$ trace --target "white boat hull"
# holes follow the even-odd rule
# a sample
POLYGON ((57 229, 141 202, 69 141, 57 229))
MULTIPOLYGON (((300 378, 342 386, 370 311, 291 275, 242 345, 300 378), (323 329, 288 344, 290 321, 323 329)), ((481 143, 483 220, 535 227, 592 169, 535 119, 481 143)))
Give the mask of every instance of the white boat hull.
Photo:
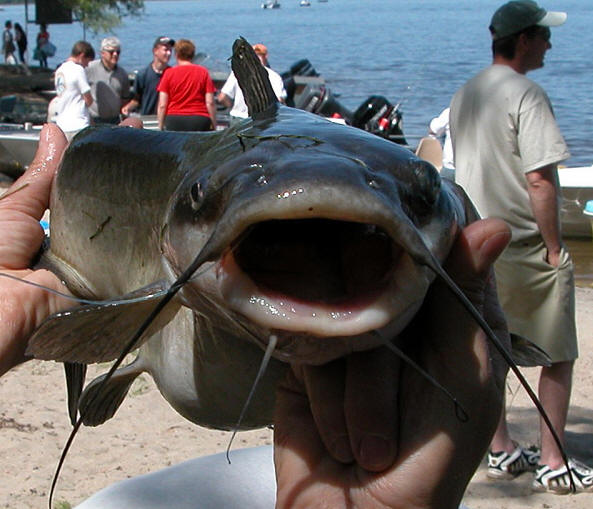
POLYGON ((564 237, 592 237, 592 231, 589 218, 583 213, 588 200, 593 200, 593 166, 587 166, 585 167, 575 167, 561 168, 558 170, 560 186, 562 191, 561 221, 564 237))
POLYGON ((41 127, 28 130, 6 130, 0 131, 0 171, 13 178, 17 177, 20 172, 31 162, 36 151, 41 127))

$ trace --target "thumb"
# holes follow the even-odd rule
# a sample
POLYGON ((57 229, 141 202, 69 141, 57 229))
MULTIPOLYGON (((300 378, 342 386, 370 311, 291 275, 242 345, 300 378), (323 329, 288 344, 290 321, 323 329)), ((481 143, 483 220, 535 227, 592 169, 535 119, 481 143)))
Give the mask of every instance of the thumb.
POLYGON ((489 218, 473 222, 465 228, 458 237, 445 264, 445 268, 454 281, 465 291, 469 292, 483 289, 483 285, 488 279, 492 265, 511 240, 511 230, 504 221, 494 218, 489 218))

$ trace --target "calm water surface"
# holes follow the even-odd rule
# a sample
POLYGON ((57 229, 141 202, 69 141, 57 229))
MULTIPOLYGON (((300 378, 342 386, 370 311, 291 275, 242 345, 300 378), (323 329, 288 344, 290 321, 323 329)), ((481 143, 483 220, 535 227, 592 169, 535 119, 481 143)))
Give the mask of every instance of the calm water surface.
MULTIPOLYGON (((429 120, 446 107, 457 88, 490 61, 490 42, 487 28, 492 14, 503 0, 330 0, 326 4, 313 0, 310 8, 300 7, 298 0, 283 0, 281 9, 265 10, 260 8, 261 0, 182 0, 178 1, 145 1, 145 14, 139 18, 130 18, 115 32, 124 45, 120 63, 128 70, 136 69, 150 62, 152 41, 163 33, 174 38, 185 37, 195 41, 199 50, 211 56, 204 64, 214 70, 228 70, 232 41, 240 34, 253 42, 264 42, 270 50, 271 65, 278 71, 284 71, 298 59, 308 58, 346 105, 354 110, 369 94, 382 94, 394 103, 403 102, 405 132, 412 138, 424 135, 429 120)), ((589 165, 593 163, 593 106, 591 54, 593 47, 593 2, 582 0, 557 0, 552 7, 568 11, 567 24, 553 30, 553 48, 547 54, 545 67, 530 74, 550 95, 561 127, 573 155, 568 165, 589 165)), ((56 66, 67 57, 73 43, 84 36, 81 24, 50 26, 51 39, 59 49, 49 63, 56 66)), ((23 23, 24 6, 5 6, 1 16, 23 23)), ((87 34, 87 38, 97 50, 103 34, 87 34)), ((29 25, 29 38, 34 40, 38 27, 29 25)))
MULTIPOLYGON (((152 43, 158 35, 189 38, 197 44, 198 50, 210 55, 204 64, 212 70, 228 70, 232 43, 240 34, 252 42, 263 42, 269 47, 271 66, 281 72, 301 58, 308 58, 319 73, 324 76, 343 104, 354 110, 370 94, 383 94, 393 103, 402 102, 405 132, 411 141, 425 135, 429 120, 447 106, 453 93, 469 78, 490 63, 490 41, 487 28, 492 14, 504 0, 330 0, 326 4, 313 0, 309 8, 299 7, 299 0, 281 0, 281 9, 265 10, 260 8, 261 0, 179 0, 175 1, 147 1, 144 16, 129 19, 114 32, 122 41, 121 65, 129 71, 142 67, 150 61, 152 43)), ((593 2, 586 0, 556 0, 544 3, 551 8, 568 12, 568 21, 564 26, 552 29, 552 48, 547 54, 544 68, 530 74, 550 95, 561 128, 573 155, 566 165, 591 165, 593 161, 593 102, 591 53, 593 48, 593 2)), ((54 67, 67 57, 73 43, 84 36, 81 24, 49 26, 51 39, 59 50, 49 63, 54 67)), ((593 243, 573 242, 571 246, 579 270, 584 267, 589 283, 593 282, 593 243)), ((24 6, 5 6, 0 17, 24 24, 24 6)), ((87 33, 87 38, 97 50, 104 35, 87 33)), ((29 39, 34 41, 38 27, 29 25, 29 39)))

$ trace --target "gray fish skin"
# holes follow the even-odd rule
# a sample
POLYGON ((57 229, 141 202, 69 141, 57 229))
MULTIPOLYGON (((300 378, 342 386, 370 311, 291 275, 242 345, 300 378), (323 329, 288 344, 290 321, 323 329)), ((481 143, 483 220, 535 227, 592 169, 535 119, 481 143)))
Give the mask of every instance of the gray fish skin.
MULTIPOLYGON (((380 336, 393 340, 416 314, 435 275, 428 267, 445 258, 460 228, 474 215, 471 205, 456 185, 442 181, 433 167, 397 145, 353 128, 337 125, 315 115, 283 106, 221 133, 157 133, 127 128, 90 128, 76 138, 66 154, 53 190, 51 205, 51 248, 43 263, 59 273, 75 295, 100 299, 147 294, 172 284, 200 253, 202 266, 145 335, 136 361, 114 377, 111 402, 100 401, 84 423, 97 424, 112 416, 135 375, 147 370, 168 402, 190 421, 225 430, 234 427, 271 334, 279 338, 272 362, 241 427, 252 428, 272 423, 275 386, 287 367, 284 361, 318 364, 381 344, 380 336)), ((112 361, 159 298, 154 296, 141 303, 84 307, 50 317, 30 341, 29 351, 38 358, 81 363, 112 361)), ((83 406, 98 384, 93 382, 83 398, 83 406)))

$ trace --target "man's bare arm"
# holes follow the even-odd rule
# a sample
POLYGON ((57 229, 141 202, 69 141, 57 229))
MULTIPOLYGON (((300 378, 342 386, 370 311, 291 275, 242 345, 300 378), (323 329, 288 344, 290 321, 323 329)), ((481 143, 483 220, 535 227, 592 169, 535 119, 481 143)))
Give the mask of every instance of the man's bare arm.
POLYGON ((533 213, 540 231, 542 237, 548 251, 547 258, 548 263, 554 266, 558 266, 560 250, 562 246, 562 241, 559 216, 558 195, 560 191, 557 184, 556 173, 556 165, 552 164, 530 172, 526 174, 528 192, 533 213))

